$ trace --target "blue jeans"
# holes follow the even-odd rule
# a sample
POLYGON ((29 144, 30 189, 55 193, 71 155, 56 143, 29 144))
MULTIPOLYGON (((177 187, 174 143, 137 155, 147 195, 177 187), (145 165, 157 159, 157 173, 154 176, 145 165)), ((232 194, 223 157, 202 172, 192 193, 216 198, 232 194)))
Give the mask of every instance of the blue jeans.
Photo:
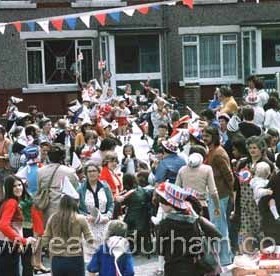
POLYGON ((51 267, 53 276, 85 276, 85 273, 84 260, 83 256, 66 257, 60 256, 54 256, 52 259, 51 267))
POLYGON ((217 228, 221 233, 222 235, 222 240, 219 246, 219 252, 220 262, 222 266, 224 266, 232 263, 232 254, 230 244, 228 227, 227 218, 227 212, 229 200, 229 197, 226 197, 219 200, 220 204, 220 216, 216 217, 214 213, 215 207, 213 200, 210 197, 208 206, 209 212, 210 220, 217 228))

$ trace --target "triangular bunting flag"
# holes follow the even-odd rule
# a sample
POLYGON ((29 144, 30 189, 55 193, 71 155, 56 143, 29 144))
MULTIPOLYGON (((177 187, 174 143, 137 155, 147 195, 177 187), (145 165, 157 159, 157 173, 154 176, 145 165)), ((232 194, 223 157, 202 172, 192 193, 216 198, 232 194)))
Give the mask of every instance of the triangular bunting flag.
POLYGON ((77 18, 69 18, 65 19, 65 20, 70 29, 74 30, 76 26, 77 22, 77 18))
POLYGON ((59 31, 62 31, 63 21, 64 20, 60 18, 60 19, 51 20, 51 22, 54 28, 59 31))
POLYGON ((135 9, 127 9, 123 10, 124 13, 129 16, 133 16, 133 15, 135 11, 135 9))
POLYGON ((192 9, 193 7, 193 0, 183 0, 183 5, 187 5, 188 7, 192 9))
POLYGON ((160 6, 158 5, 150 7, 154 10, 160 10, 160 6))
POLYGON ((144 14, 144 15, 148 13, 149 11, 149 7, 144 7, 137 9, 139 13, 144 14))
POLYGON ((35 22, 27 22, 27 24, 29 28, 30 31, 34 32, 35 30, 35 25, 36 27, 35 22))
POLYGON ((120 12, 116 12, 108 14, 112 17, 111 18, 117 22, 120 22, 120 12))
POLYGON ((20 21, 16 21, 18 22, 13 22, 13 24, 15 27, 17 31, 17 32, 21 32, 21 29, 22 25, 20 21))
POLYGON ((168 2, 167 4, 168 6, 172 6, 176 5, 177 2, 175 1, 173 2, 168 2))
POLYGON ((106 18, 106 14, 96 14, 98 15, 94 15, 94 16, 101 25, 104 26, 105 24, 106 18))
POLYGON ((0 24, 0 33, 3 34, 5 33, 5 30, 6 24, 0 24))
POLYGON ((49 33, 49 21, 47 20, 43 21, 39 21, 37 22, 42 29, 47 33, 49 33))
POLYGON ((82 15, 84 16, 80 16, 81 21, 85 24, 88 29, 90 26, 90 15, 82 15))

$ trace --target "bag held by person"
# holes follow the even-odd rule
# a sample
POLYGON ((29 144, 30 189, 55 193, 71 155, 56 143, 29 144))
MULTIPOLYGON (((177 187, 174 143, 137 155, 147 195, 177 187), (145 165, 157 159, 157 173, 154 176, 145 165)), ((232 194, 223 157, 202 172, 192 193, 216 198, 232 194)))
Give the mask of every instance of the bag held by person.
POLYGON ((197 266, 198 271, 199 271, 204 274, 215 272, 219 273, 220 269, 220 266, 219 257, 215 250, 213 245, 212 244, 210 239, 209 241, 202 228, 200 224, 198 219, 197 221, 197 225, 201 239, 202 253, 198 255, 195 259, 195 263, 197 266))
POLYGON ((37 209, 44 210, 48 207, 49 203, 49 189, 52 182, 54 176, 60 165, 58 165, 54 170, 54 171, 50 179, 50 180, 47 185, 41 187, 35 195, 33 199, 33 203, 37 209))

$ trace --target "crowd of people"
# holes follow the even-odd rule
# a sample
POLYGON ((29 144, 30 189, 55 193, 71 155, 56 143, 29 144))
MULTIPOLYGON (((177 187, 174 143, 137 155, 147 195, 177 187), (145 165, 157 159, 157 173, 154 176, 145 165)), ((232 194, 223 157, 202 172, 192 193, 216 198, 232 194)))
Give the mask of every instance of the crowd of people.
POLYGON ((218 87, 208 107, 197 114, 189 108, 188 114, 181 114, 176 108, 176 100, 162 95, 147 82, 142 84, 143 88, 132 93, 130 84, 125 85, 123 96, 116 96, 113 90, 105 84, 101 90, 94 80, 83 86, 80 97, 67 105, 67 114, 55 121, 38 111, 36 105, 29 106, 28 113, 17 110, 21 99, 14 97, 9 99, 5 115, 6 125, 0 125, 0 259, 1 275, 14 276, 30 276, 34 273, 51 271, 53 276, 90 275, 134 275, 133 256, 142 254, 148 258, 153 254, 158 255, 158 268, 154 275, 179 276, 188 273, 199 276, 208 274, 216 275, 233 262, 234 256, 241 254, 253 255, 264 246, 280 244, 280 191, 278 183, 280 172, 279 138, 280 124, 279 100, 277 94, 266 94, 258 77, 252 76, 248 79, 248 89, 242 100, 237 103, 229 87, 218 87), (141 140, 152 141, 149 152, 136 156, 137 145, 131 144, 133 129, 136 125, 142 130, 141 140), (48 254, 52 260, 50 269, 43 264, 43 254, 48 254), (202 241, 206 238, 213 239, 207 250, 202 241), (117 147, 122 147, 122 155, 118 154, 117 147))

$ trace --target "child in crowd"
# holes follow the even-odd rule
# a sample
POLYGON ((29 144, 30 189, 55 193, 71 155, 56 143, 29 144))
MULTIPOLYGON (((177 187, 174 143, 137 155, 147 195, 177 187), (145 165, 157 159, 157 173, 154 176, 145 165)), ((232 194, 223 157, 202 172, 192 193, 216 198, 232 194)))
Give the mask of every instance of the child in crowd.
POLYGON ((271 173, 271 170, 269 164, 265 162, 260 162, 256 164, 255 169, 254 177, 250 180, 250 185, 253 190, 254 196, 254 198, 257 204, 258 205, 261 198, 267 195, 271 195, 272 191, 271 190, 266 188, 269 181, 268 178, 271 173))
MULTIPOLYGON (((256 164, 254 176, 250 182, 250 185, 253 190, 254 196, 255 202, 256 200, 257 205, 259 205, 260 199, 265 196, 274 194, 272 193, 274 192, 270 189, 266 188, 269 181, 268 178, 271 174, 271 170, 269 164, 265 162, 260 162, 256 164)), ((276 221, 280 223, 280 217, 276 207, 276 204, 274 199, 270 199, 269 204, 269 208, 272 214, 276 221)))
POLYGON ((132 144, 125 144, 123 148, 123 153, 124 157, 121 162, 121 169, 122 173, 127 174, 125 173, 134 174, 138 169, 138 159, 137 159, 135 154, 135 150, 132 144))
POLYGON ((151 242, 150 225, 151 197, 147 191, 143 187, 139 186, 136 176, 131 174, 124 174, 123 178, 123 182, 124 188, 127 192, 123 197, 123 199, 121 195, 119 199, 125 206, 126 210, 124 220, 127 224, 128 230, 128 236, 132 237, 136 237, 136 244, 131 244, 131 248, 133 254, 145 254, 149 256, 151 252, 151 242))
POLYGON ((125 238, 127 230, 127 224, 119 220, 113 220, 109 223, 104 244, 99 247, 99 248, 93 256, 92 259, 86 269, 91 273, 89 274, 93 276, 97 275, 96 272, 100 276, 110 276, 121 275, 132 276, 134 275, 133 260, 132 256, 129 251, 129 241, 125 238))
POLYGON ((152 147, 153 151, 156 153, 158 152, 160 147, 161 147, 161 142, 168 139, 168 126, 165 124, 160 124, 158 127, 158 134, 154 139, 154 141, 152 147))
POLYGON ((128 124, 128 116, 129 116, 131 112, 130 112, 129 108, 126 107, 126 100, 123 98, 122 97, 119 101, 119 106, 115 107, 115 113, 116 119, 118 123, 118 135, 125 135, 127 134, 128 124))

